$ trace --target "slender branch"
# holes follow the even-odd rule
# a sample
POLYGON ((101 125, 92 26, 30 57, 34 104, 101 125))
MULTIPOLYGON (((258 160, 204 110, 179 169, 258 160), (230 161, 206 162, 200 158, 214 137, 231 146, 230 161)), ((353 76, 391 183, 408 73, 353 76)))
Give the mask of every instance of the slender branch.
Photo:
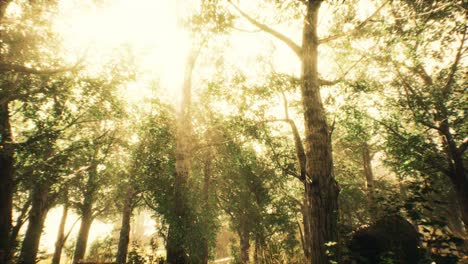
POLYGON ((20 230, 24 223, 28 220, 29 216, 30 206, 32 202, 32 198, 28 197, 27 201, 26 201, 21 210, 20 213, 17 218, 15 224, 12 228, 10 239, 10 242, 12 245, 15 244, 17 238, 20 230))
POLYGON ((243 11, 236 5, 230 0, 227 0, 240 14, 252 24, 263 31, 270 34, 278 39, 284 43, 295 52, 296 55, 300 58, 302 58, 302 48, 288 37, 270 27, 256 20, 243 11))
POLYGON ((29 67, 22 65, 4 63, 0 63, 0 72, 13 72, 29 74, 48 75, 54 74, 61 73, 77 69, 83 61, 84 57, 80 58, 75 64, 69 67, 64 67, 52 69, 38 69, 29 67))
POLYGON ((291 119, 289 118, 288 103, 287 98, 285 93, 284 90, 280 89, 281 95, 282 95, 284 111, 285 115, 285 119, 291 119))
POLYGON ((331 80, 326 80, 319 78, 319 85, 324 86, 332 86, 342 81, 342 78, 336 80, 330 81, 331 80))
POLYGON ((458 148, 458 151, 460 155, 463 155, 466 150, 468 147, 468 138, 465 138, 463 142, 462 142, 458 148))
POLYGON ((326 80, 319 78, 319 85, 324 86, 332 86, 343 81, 350 71, 360 62, 366 57, 366 55, 362 55, 360 59, 354 62, 346 71, 342 73, 341 77, 335 80, 329 81, 331 80, 326 80))
POLYGON ((253 33, 257 33, 263 31, 260 29, 252 30, 242 29, 244 28, 239 28, 234 26, 230 26, 231 28, 242 32, 253 33))
POLYGON ((103 213, 109 210, 110 207, 113 201, 113 200, 111 201, 107 201, 107 202, 104 206, 104 207, 99 210, 97 210, 93 215, 92 213, 92 218, 94 219, 101 215, 103 213))
POLYGON ((384 2, 380 7, 375 10, 373 14, 372 14, 357 26, 352 30, 347 32, 345 32, 324 38, 319 40, 319 44, 327 43, 331 41, 335 40, 348 35, 353 35, 357 33, 358 32, 371 21, 373 17, 377 15, 386 4, 390 2, 390 0, 384 2))
POLYGON ((463 47, 466 39, 467 27, 468 27, 466 23, 463 32, 464 32, 461 40, 460 47, 459 47, 453 63, 450 70, 449 76, 445 85, 442 90, 442 93, 446 99, 447 96, 451 90, 451 86, 454 81, 454 77, 457 70, 457 67, 461 58, 463 47))
MULTIPOLYGON (((422 94, 414 89, 403 77, 401 73, 397 67, 395 63, 394 65, 395 69, 398 77, 403 85, 403 89, 405 90, 406 98, 409 107, 416 121, 417 121, 429 128, 434 129, 440 131, 440 127, 423 120, 423 119, 417 117, 417 116, 416 112, 414 108, 415 106, 412 102, 412 100, 409 94, 410 91, 413 97, 415 97, 417 104, 422 108, 423 108, 427 115, 428 112, 427 105, 422 99, 422 94)), ((417 71, 420 71, 422 75, 423 76, 425 75, 425 71, 422 67, 417 71), (424 73, 422 72, 421 71, 424 71, 424 73)), ((432 79, 427 75, 428 76, 430 81, 432 82, 432 79)))
POLYGON ((81 218, 81 216, 77 218, 72 225, 67 233, 63 238, 62 242, 65 243, 68 238, 70 235, 75 226, 81 218))
MULTIPOLYGON (((408 18, 415 18, 420 17, 426 15, 430 15, 435 12, 443 9, 447 7, 452 5, 454 3, 448 2, 444 5, 440 6, 437 8, 433 9, 429 11, 418 13, 414 15, 402 17, 398 17, 394 16, 394 19, 397 20, 408 20, 408 18)), ((431 17, 429 16, 428 16, 429 18, 431 17)))
POLYGON ((273 146, 270 141, 267 141, 267 145, 268 144, 270 148, 273 153, 273 158, 274 160, 277 164, 283 171, 283 172, 287 173, 287 174, 297 178, 300 179, 300 175, 299 175, 294 171, 293 171, 286 167, 286 168, 282 166, 278 158, 278 156, 276 152, 274 147, 273 146))
POLYGON ((293 202, 298 206, 301 208, 303 207, 303 203, 302 202, 291 195, 286 191, 282 188, 280 187, 279 189, 282 194, 288 199, 289 199, 293 202))
POLYGON ((300 236, 300 239, 302 247, 304 251, 305 253, 307 249, 306 250, 304 235, 302 229, 298 220, 296 218, 296 224, 297 224, 300 236))
POLYGON ((289 124, 291 128, 293 135, 295 144, 297 159, 298 157, 298 163, 300 170, 300 177, 297 177, 303 182, 306 178, 306 157, 304 148, 297 128, 293 120, 289 119, 273 119, 271 120, 267 120, 262 122, 285 122, 289 124))
POLYGON ((429 86, 433 85, 433 81, 431 77, 427 72, 421 63, 416 66, 414 67, 408 67, 412 72, 421 77, 421 78, 424 82, 425 85, 429 86))

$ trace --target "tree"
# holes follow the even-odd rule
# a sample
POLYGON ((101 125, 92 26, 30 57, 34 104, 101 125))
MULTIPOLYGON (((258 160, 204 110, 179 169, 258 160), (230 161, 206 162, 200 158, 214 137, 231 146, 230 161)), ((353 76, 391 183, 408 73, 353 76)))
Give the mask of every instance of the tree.
POLYGON ((306 166, 303 180, 305 192, 305 213, 308 217, 304 223, 305 229, 309 231, 305 232, 306 251, 307 263, 328 263, 329 258, 326 253, 325 243, 338 240, 336 230, 337 225, 338 199, 339 188, 333 173, 332 149, 329 129, 320 93, 321 82, 318 73, 318 46, 326 40, 319 40, 317 32, 319 9, 322 1, 311 0, 304 1, 306 12, 304 19, 302 38, 302 45, 297 44, 282 34, 252 18, 237 7, 233 5, 247 20, 257 27, 279 39, 291 48, 301 61, 302 65, 301 80, 301 86, 302 104, 304 112, 306 166))
POLYGON ((1 42, 2 48, 2 59, 0 68, 2 83, 0 93, 0 168, 0 209, 0 263, 4 263, 8 261, 11 250, 10 244, 12 228, 12 201, 15 188, 15 160, 16 146, 12 136, 11 107, 11 103, 16 100, 26 98, 37 93, 44 92, 40 87, 33 88, 29 87, 25 89, 20 84, 24 78, 28 78, 29 74, 52 74, 61 72, 72 69, 74 67, 49 69, 43 68, 35 68, 24 66, 25 61, 35 62, 35 67, 41 59, 49 60, 57 62, 57 58, 43 58, 43 56, 38 56, 38 46, 43 45, 45 41, 50 41, 50 49, 55 48, 54 41, 45 37, 39 37, 40 33, 48 30, 47 28, 26 26, 24 22, 29 20, 33 25, 44 19, 42 15, 47 8, 54 9, 50 7, 39 8, 33 9, 29 3, 25 4, 21 6, 23 12, 21 17, 15 20, 16 23, 5 22, 8 6, 13 1, 3 1, 0 5, 0 22, 2 25, 2 35, 1 42), (21 43, 24 45, 17 45, 21 43))
MULTIPOLYGON (((111 194, 113 186, 109 184, 115 176, 115 172, 109 169, 109 165, 112 161, 112 152, 115 148, 116 144, 114 135, 106 135, 99 140, 89 142, 90 149, 86 149, 76 157, 75 161, 79 161, 80 165, 86 164, 86 168, 75 179, 76 189, 74 193, 75 197, 73 202, 78 211, 81 218, 81 222, 78 234, 73 258, 73 262, 76 263, 84 259, 87 246, 89 232, 93 221, 99 216, 110 214, 113 198, 111 194)), ((107 134, 107 131, 103 134, 107 134)))
POLYGON ((393 105, 399 116, 390 116, 383 122, 388 134, 387 140, 391 163, 400 170, 405 171, 411 170, 416 171, 425 177, 438 177, 435 175, 445 175, 446 179, 451 182, 460 210, 460 214, 467 230, 468 214, 468 184, 465 170, 466 162, 466 116, 460 115, 464 108, 465 95, 462 87, 465 83, 466 63, 462 60, 466 54, 467 29, 465 12, 466 2, 455 3, 398 1, 393 3, 389 11, 394 22, 383 25, 388 33, 384 45, 379 47, 378 52, 383 48, 388 52, 387 56, 376 55, 382 66, 393 71, 388 72, 392 77, 391 87, 397 92, 397 96, 388 99, 389 104, 393 105), (404 61, 397 57, 398 52, 404 56, 404 61), (443 26, 449 22, 453 25, 449 27, 443 26), (405 16, 410 19, 400 19, 405 16), (407 149, 399 148, 397 144, 407 149))
POLYGON ((367 207, 371 222, 377 220, 378 216, 376 198, 376 182, 373 170, 372 160, 376 151, 375 143, 372 142, 375 138, 377 127, 372 120, 364 111, 359 109, 355 103, 349 99, 347 104, 338 111, 340 115, 335 132, 336 137, 334 142, 337 153, 338 159, 347 159, 352 162, 364 179, 364 190, 367 197, 367 207))
MULTIPOLYGON (((175 160, 174 197, 173 211, 174 216, 173 220, 170 224, 168 232, 167 245, 167 261, 171 264, 188 262, 188 253, 189 247, 187 238, 189 233, 195 233, 198 231, 190 228, 191 217, 195 217, 196 213, 195 210, 188 200, 190 191, 188 187, 191 169, 193 131, 192 124, 193 119, 192 106, 192 88, 193 74, 199 53, 212 33, 213 32, 220 33, 224 31, 229 21, 225 15, 216 9, 216 5, 217 1, 201 1, 199 13, 194 15, 188 22, 191 34, 194 39, 185 63, 184 74, 182 86, 182 97, 177 118, 175 160)), ((197 240, 197 236, 192 236, 192 239, 197 240)), ((198 244, 197 242, 193 241, 189 243, 198 244)))
MULTIPOLYGON (((21 115, 15 118, 33 123, 32 129, 21 131, 19 141, 24 137, 24 141, 17 143, 17 155, 18 161, 17 165, 18 181, 30 190, 32 202, 29 217, 28 226, 21 250, 20 262, 31 263, 35 261, 39 244, 39 241, 46 215, 50 208, 55 205, 63 184, 67 184, 62 178, 71 172, 66 168, 70 153, 80 147, 80 142, 69 140, 75 133, 72 129, 76 129, 79 122, 73 110, 75 98, 70 97, 64 89, 61 94, 55 95, 51 98, 39 96, 35 97, 31 96, 27 102, 23 102, 21 115)), ((65 78, 58 78, 54 80, 40 81, 38 83, 30 82, 31 85, 39 85, 50 91, 54 91, 54 87, 61 86, 71 88, 74 83, 65 78)))
POLYGON ((122 217, 121 228, 119 236, 119 241, 116 258, 116 263, 121 264, 125 264, 126 262, 128 247, 129 242, 130 226, 130 221, 132 213, 134 206, 135 191, 133 186, 129 186, 126 190, 122 208, 122 217))
POLYGON ((278 91, 283 91, 279 94, 286 101, 286 91, 293 93, 296 87, 294 77, 275 73, 253 84, 247 81, 240 69, 234 69, 234 76, 222 77, 226 70, 220 65, 217 69, 220 75, 209 81, 208 88, 203 94, 204 106, 210 114, 205 114, 209 120, 212 137, 211 143, 207 143, 207 146, 215 149, 214 169, 216 192, 219 206, 229 216, 231 229, 239 236, 239 246, 234 246, 235 260, 244 263, 250 260, 251 249, 253 248, 253 262, 258 263, 272 261, 296 263, 304 263, 303 255, 300 251, 298 236, 303 242, 302 228, 296 221, 297 213, 301 212, 302 202, 293 197, 297 194, 303 194, 295 188, 296 178, 300 178, 300 165, 297 159, 296 145, 301 140, 296 126, 289 116, 288 103, 285 102, 285 118, 278 118, 272 115, 278 99, 278 91), (217 109, 218 105, 230 105, 229 111, 217 109))

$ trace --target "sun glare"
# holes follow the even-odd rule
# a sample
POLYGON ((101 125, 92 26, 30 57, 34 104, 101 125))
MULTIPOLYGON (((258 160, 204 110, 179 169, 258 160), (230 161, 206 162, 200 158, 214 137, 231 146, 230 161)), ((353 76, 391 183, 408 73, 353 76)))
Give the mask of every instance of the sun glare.
POLYGON ((60 2, 60 15, 54 23, 56 30, 63 36, 64 44, 71 52, 76 57, 85 50, 88 50, 87 59, 97 64, 105 60, 102 56, 115 56, 114 49, 124 47, 128 48, 135 58, 139 80, 138 84, 132 83, 132 89, 125 89, 125 96, 131 101, 142 100, 148 94, 152 87, 147 83, 153 83, 156 78, 171 97, 176 97, 182 81, 183 66, 190 43, 188 35, 178 23, 177 6, 176 1, 130 0, 109 1, 99 5, 91 4, 83 5, 83 1, 69 0, 60 2), (148 81, 146 84, 142 80, 148 81))

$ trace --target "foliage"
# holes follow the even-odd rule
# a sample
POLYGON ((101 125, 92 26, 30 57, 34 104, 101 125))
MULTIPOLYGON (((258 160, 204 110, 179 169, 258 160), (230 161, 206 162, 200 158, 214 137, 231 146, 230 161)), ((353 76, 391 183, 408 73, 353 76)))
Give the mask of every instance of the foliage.
POLYGON ((117 240, 115 235, 107 235, 109 236, 102 237, 95 240, 93 242, 90 246, 88 261, 101 262, 112 262, 114 258, 116 250, 117 240))
MULTIPOLYGON (((261 11, 251 15, 260 22, 297 37, 301 30, 307 1, 202 1, 196 4, 186 2, 178 8, 178 23, 191 38, 192 51, 201 49, 193 74, 189 124, 183 124, 190 132, 190 174, 184 194, 188 206, 182 220, 175 212, 177 142, 177 111, 165 97, 162 83, 151 84, 152 95, 132 106, 121 94, 121 89, 148 84, 136 64, 134 47, 109 48, 107 57, 93 44, 84 55, 74 54, 62 41, 51 22, 60 10, 58 1, 22 1, 14 1, 5 18, 0 18, 0 103, 11 112, 1 124, 11 123, 13 142, 4 142, 5 134, 0 135, 0 155, 5 155, 6 145, 13 144, 15 162, 14 187, 14 212, 25 211, 25 218, 18 220, 18 227, 25 222, 32 194, 40 187, 47 189, 45 211, 63 202, 60 194, 67 190, 71 206, 82 215, 86 203, 91 204, 94 216, 114 222, 125 190, 130 186, 135 192, 134 206, 149 207, 159 221, 158 232, 165 240, 171 231, 186 237, 184 245, 192 263, 202 263, 206 255, 212 258, 220 226, 228 226, 239 237, 231 244, 233 263, 240 263, 246 246, 257 263, 304 263, 304 253, 301 247, 303 231, 304 182, 298 181, 301 173, 296 140, 305 140, 301 84, 301 79, 277 63, 278 56, 286 57, 279 48, 263 40, 261 50, 243 65, 229 56, 229 49, 244 37, 237 32, 245 26, 241 16, 238 20, 231 4, 261 11), (170 226, 182 226, 181 230, 170 230, 170 226)), ((346 255, 346 241, 357 228, 393 214, 403 215, 417 226, 428 260, 452 262, 459 261, 467 226, 463 213, 463 193, 456 182, 466 178, 467 141, 466 46, 466 1, 413 1, 409 0, 375 1, 369 5, 376 13, 365 19, 370 10, 360 8, 366 1, 322 1, 319 58, 321 91, 332 133, 334 173, 341 187, 339 199, 340 249, 346 255), (367 186, 366 171, 374 168, 375 180, 371 191, 367 186), (366 150, 370 158, 366 165, 363 160, 366 150)), ((90 254, 97 261, 112 261, 117 239, 109 236, 93 242, 90 254)), ((134 240, 128 258, 129 263, 146 263, 150 257, 134 240)), ((380 260, 384 263, 393 263, 396 257, 390 252, 380 260)), ((74 255, 69 245, 64 251, 70 256, 74 255)))

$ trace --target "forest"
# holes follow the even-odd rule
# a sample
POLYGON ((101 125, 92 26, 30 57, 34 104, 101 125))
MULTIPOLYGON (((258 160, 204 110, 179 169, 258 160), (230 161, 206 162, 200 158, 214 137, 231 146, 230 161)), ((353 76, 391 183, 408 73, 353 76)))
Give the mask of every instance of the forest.
POLYGON ((402 263, 468 263, 468 177, 466 173, 468 138, 468 0, 459 0, 15 0, 0 0, 0 264, 105 264, 205 264, 212 263, 255 264, 402 263))

